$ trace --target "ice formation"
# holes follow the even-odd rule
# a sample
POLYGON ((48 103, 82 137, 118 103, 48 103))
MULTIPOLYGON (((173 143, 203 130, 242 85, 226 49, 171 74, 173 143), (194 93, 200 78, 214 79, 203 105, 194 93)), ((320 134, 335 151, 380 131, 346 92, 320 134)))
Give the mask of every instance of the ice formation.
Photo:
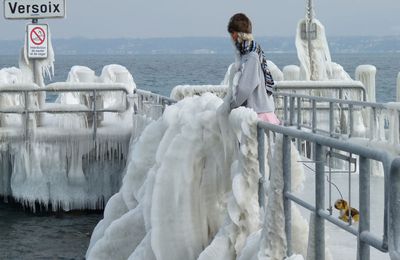
MULTIPOLYGON (((102 208, 104 203, 119 189, 126 161, 132 129, 132 109, 125 113, 111 116, 98 126, 96 140, 93 140, 93 130, 89 127, 86 115, 82 113, 66 114, 55 114, 45 113, 41 115, 40 125, 37 124, 37 115, 30 115, 28 122, 28 135, 24 132, 25 122, 24 117, 18 114, 1 114, 1 139, 0 154, 1 160, 0 167, 3 173, 0 179, 0 195, 5 197, 9 196, 35 210, 37 205, 54 210, 87 209, 95 209, 102 208)), ((0 69, 0 83, 6 87, 16 89, 36 88, 34 84, 28 84, 26 75, 28 71, 15 68, 0 69)), ((53 110, 62 109, 88 109, 83 103, 71 96, 65 100, 68 104, 43 103, 40 108, 53 110)), ((2 108, 18 107, 22 110, 24 106, 24 100, 21 94, 0 94, 2 108)), ((32 94, 29 98, 29 109, 39 108, 38 97, 32 94)), ((76 74, 82 67, 71 72, 69 81, 75 81, 76 74)), ((135 86, 133 80, 128 78, 126 85, 132 90, 135 86)), ((48 89, 56 89, 58 85, 53 83, 48 89)), ((51 66, 46 68, 48 74, 51 70, 51 66)), ((126 102, 124 96, 120 103, 126 102)))
POLYGON ((301 76, 303 80, 328 80, 328 74, 331 70, 330 64, 331 62, 331 58, 329 49, 325 34, 325 30, 323 25, 317 19, 313 19, 313 23, 315 23, 316 29, 316 33, 317 37, 311 41, 312 46, 309 48, 307 39, 302 39, 302 27, 306 22, 305 18, 298 23, 296 37, 296 46, 298 58, 300 62, 301 72, 302 70, 301 76), (309 50, 312 50, 312 53, 309 53, 309 50))
MULTIPOLYGON (((44 130, 36 130, 35 139, 28 143, 22 141, 4 142, 1 147, 1 168, 3 173, 0 182, 0 194, 4 196, 10 196, 35 210, 35 203, 38 202, 46 208, 50 206, 52 210, 62 209, 66 210, 75 209, 93 209, 102 208, 103 202, 118 190, 128 151, 128 144, 130 136, 130 128, 117 133, 99 133, 100 138, 95 143, 90 136, 92 132, 88 131, 82 136, 72 134, 69 136, 65 129, 60 133, 49 133, 60 129, 53 128, 44 130)), ((81 128, 80 133, 84 132, 81 128)))
MULTIPOLYGON (((127 168, 120 191, 110 199, 105 209, 104 216, 95 229, 86 255, 87 259, 247 259, 247 255, 260 255, 260 259, 278 259, 260 247, 260 237, 264 215, 260 210, 258 203, 258 169, 256 127, 257 118, 255 113, 243 107, 233 110, 227 121, 221 120, 222 100, 214 95, 207 93, 201 96, 188 97, 167 108, 160 119, 149 124, 138 139, 132 142, 127 168), (248 246, 257 240, 257 246, 248 246)), ((307 233, 300 219, 292 221, 303 228, 295 229, 297 244, 301 245, 298 253, 306 252, 306 239, 300 233, 307 233)), ((293 188, 298 189, 301 185, 303 176, 301 166, 293 167, 293 188)), ((276 216, 282 214, 271 201, 271 210, 267 205, 267 211, 276 216)), ((294 166, 297 159, 294 146, 292 148, 294 166)), ((304 259, 298 255, 287 259, 304 259)), ((267 233, 275 240, 274 231, 267 233)), ((276 153, 273 162, 282 154, 276 153)), ((279 243, 278 248, 285 246, 279 243)), ((281 231, 283 226, 278 225, 281 231)))
MULTIPOLYGON (((114 108, 115 102, 128 112, 114 115, 106 114, 105 120, 98 126, 96 140, 93 140, 93 131, 88 123, 88 114, 80 113, 67 114, 57 113, 30 114, 27 121, 21 114, 2 114, 0 120, 2 126, 0 151, 2 175, 0 179, 0 196, 11 197, 35 210, 38 205, 55 210, 62 209, 66 210, 75 209, 95 209, 102 208, 105 202, 119 189, 122 176, 125 166, 132 129, 132 109, 127 109, 126 97, 121 95, 113 96, 108 94, 104 105, 114 108), (27 125, 27 132, 23 131, 27 125)), ((33 89, 39 87, 44 88, 44 76, 52 76, 54 72, 54 54, 49 33, 48 42, 48 58, 35 61, 35 66, 27 57, 26 46, 22 49, 19 64, 20 68, 6 68, 0 70, 0 83, 2 87, 16 89, 33 89)), ((56 104, 52 103, 45 103, 45 96, 43 92, 28 95, 29 109, 50 109, 55 111, 66 109, 73 111, 86 109, 90 106, 89 102, 85 102, 85 95, 79 94, 61 94, 56 104)), ((131 74, 124 67, 117 65, 110 65, 105 67, 99 81, 108 83, 113 82, 122 83, 130 94, 136 87, 131 74)), ((71 84, 78 82, 98 82, 94 72, 85 67, 76 66, 71 69, 68 80, 71 84)), ((22 94, 13 94, 2 93, 0 97, 2 109, 18 109, 23 111, 25 105, 22 94)), ((49 85, 50 90, 57 88, 57 84, 49 85)))
MULTIPOLYGON (((98 78, 93 70, 85 66, 73 66, 70 70, 68 74, 67 82, 74 83, 120 83, 124 84, 128 94, 132 94, 136 87, 132 74, 123 66, 115 64, 111 64, 103 67, 101 75, 98 78)), ((85 99, 84 94, 80 93, 64 93, 59 95, 57 102, 64 104, 82 104, 87 105, 88 101, 85 99)), ((116 106, 116 102, 120 106, 120 102, 124 102, 124 97, 121 92, 104 92, 100 94, 103 96, 104 107, 108 108, 116 106)))
POLYGON ((321 22, 317 19, 313 18, 311 23, 315 24, 316 36, 315 38, 308 41, 307 37, 302 37, 302 30, 306 23, 306 19, 303 19, 298 23, 296 35, 296 42, 297 55, 300 62, 300 80, 351 80, 351 78, 343 68, 343 67, 336 63, 332 62, 329 48, 325 33, 325 29, 321 22))
POLYGON ((178 101, 183 99, 186 97, 190 97, 196 95, 201 95, 207 92, 210 92, 220 97, 224 97, 227 91, 227 85, 223 83, 224 84, 218 85, 181 85, 175 86, 171 92, 170 97, 171 98, 178 101))

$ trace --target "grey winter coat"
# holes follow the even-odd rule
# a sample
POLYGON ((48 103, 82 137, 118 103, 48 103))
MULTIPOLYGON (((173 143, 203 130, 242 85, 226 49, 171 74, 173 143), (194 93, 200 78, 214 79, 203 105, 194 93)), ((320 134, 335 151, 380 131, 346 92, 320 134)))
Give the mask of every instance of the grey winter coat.
POLYGON ((254 52, 251 52, 242 56, 241 55, 240 67, 239 69, 241 73, 234 95, 231 102, 231 109, 236 108, 240 106, 245 106, 253 109, 257 113, 274 112, 275 109, 273 97, 272 95, 268 95, 265 89, 265 81, 258 54, 254 52))

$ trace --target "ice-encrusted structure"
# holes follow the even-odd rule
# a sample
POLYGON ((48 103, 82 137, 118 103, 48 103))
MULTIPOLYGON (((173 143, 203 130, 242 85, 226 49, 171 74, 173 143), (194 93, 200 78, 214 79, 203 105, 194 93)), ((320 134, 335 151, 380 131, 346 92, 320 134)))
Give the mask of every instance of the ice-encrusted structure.
POLYGON ((300 80, 351 80, 351 78, 343 68, 342 66, 336 63, 332 62, 331 55, 325 33, 325 28, 319 20, 313 17, 312 22, 315 26, 315 38, 309 41, 306 37, 302 37, 302 30, 304 28, 308 18, 304 18, 298 23, 295 42, 297 51, 297 55, 300 63, 300 80))
MULTIPOLYGON (((0 120, 1 127, 0 132, 0 167, 2 171, 0 179, 0 195, 6 198, 10 197, 35 210, 38 206, 53 210, 90 209, 102 209, 105 203, 120 187, 128 153, 129 141, 132 134, 132 107, 121 113, 105 114, 103 121, 97 125, 96 139, 94 141, 92 125, 88 123, 89 113, 45 113, 41 114, 40 126, 37 122, 38 115, 30 115, 28 133, 24 132, 26 120, 22 114, 2 114, 0 120)), ((84 95, 67 93, 60 96, 57 103, 39 103, 40 95, 29 95, 29 109, 43 108, 48 109, 62 108, 67 109, 88 109, 91 104, 83 102, 84 95)), ((22 69, 10 68, 0 70, 0 85, 14 89, 23 89, 32 79, 32 73, 28 66, 22 69)), ((115 82, 123 83, 130 94, 136 87, 132 75, 123 67, 119 65, 110 65, 103 68, 102 82, 111 83, 115 82)), ((17 108, 24 109, 23 95, 19 93, 14 94, 2 93, 0 97, 2 109, 17 108)), ((71 85, 75 83, 89 83, 90 70, 82 67, 72 67, 68 80, 71 85)), ((103 106, 111 109, 117 105, 123 109, 127 108, 126 97, 119 94, 115 96, 106 95, 103 106)), ((42 72, 51 73, 51 57, 48 64, 44 60, 40 66, 42 72)), ((58 84, 53 84, 52 88, 57 88, 58 84)))
MULTIPOLYGON (((266 214, 262 212, 258 204, 258 167, 256 129, 257 115, 250 110, 242 107, 234 110, 225 119, 222 100, 214 95, 207 93, 201 96, 188 97, 174 105, 167 107, 162 117, 147 126, 139 138, 132 143, 127 169, 120 191, 109 200, 104 212, 104 218, 96 226, 86 255, 87 259, 251 259, 250 255, 259 255, 259 259, 281 259, 266 249, 271 247, 260 238, 261 232, 275 242, 276 231, 267 232, 273 227, 263 224, 265 215, 281 216, 283 208, 274 204, 280 202, 273 199, 272 193, 266 214), (257 241, 256 246, 252 248, 253 241, 257 241)), ((293 222, 302 228, 294 229, 294 236, 299 247, 297 253, 306 254, 306 240, 300 234, 308 234, 300 218, 295 218, 293 222)), ((302 181, 302 169, 297 162, 296 151, 293 146, 293 177, 293 189, 300 188, 302 181)), ((274 170, 273 162, 279 160, 280 153, 274 153, 274 160, 269 161, 274 170)), ((282 224, 276 221, 280 236, 284 236, 282 224)), ((283 251, 285 247, 283 242, 274 244, 283 251)), ((293 256, 289 259, 304 259, 300 256, 293 256)))
POLYGON ((93 142, 90 137, 76 137, 61 139, 54 136, 54 140, 50 140, 49 135, 43 135, 35 141, 27 145, 23 142, 2 143, 0 153, 2 174, 0 182, 0 194, 4 196, 11 196, 17 201, 35 210, 35 203, 40 203, 41 206, 55 210, 61 209, 65 210, 78 209, 95 209, 102 208, 104 201, 117 191, 120 185, 121 177, 128 152, 129 132, 125 132, 118 136, 113 137, 111 132, 109 138, 100 138, 99 142, 93 142))

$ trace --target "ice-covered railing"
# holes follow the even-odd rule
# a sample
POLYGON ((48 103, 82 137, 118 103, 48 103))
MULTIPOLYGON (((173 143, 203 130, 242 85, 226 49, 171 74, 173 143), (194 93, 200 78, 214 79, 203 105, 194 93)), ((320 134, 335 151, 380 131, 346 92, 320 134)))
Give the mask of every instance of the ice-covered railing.
MULTIPOLYGON (((71 83, 59 82, 50 84, 40 89, 36 84, 22 84, 0 85, 0 93, 17 93, 21 94, 23 100, 22 102, 23 106, 19 105, 6 107, 0 109, 0 113, 23 114, 25 123, 23 124, 25 136, 26 139, 29 135, 29 114, 52 113, 61 113, 65 114, 88 113, 92 115, 93 121, 93 138, 96 139, 97 127, 97 114, 107 112, 117 113, 127 111, 127 105, 104 108, 97 105, 98 99, 96 98, 100 92, 121 92, 125 94, 125 99, 128 91, 124 83, 71 83), (36 105, 30 103, 33 95, 39 92, 71 93, 82 92, 89 92, 92 99, 91 107, 79 104, 62 104, 58 103, 44 104, 41 109, 36 105)), ((123 104, 127 104, 126 100, 120 102, 123 104)))
MULTIPOLYGON (((99 223, 93 233, 86 257, 88 259, 189 259, 255 259, 254 255, 273 256, 268 250, 275 252, 282 252, 282 246, 278 237, 282 234, 275 234, 272 226, 270 239, 275 247, 258 246, 261 240, 263 215, 258 203, 258 183, 259 175, 257 157, 257 116, 252 110, 243 107, 233 110, 229 115, 224 112, 221 99, 206 92, 204 95, 187 98, 167 107, 159 119, 150 123, 136 141, 132 143, 129 162, 121 190, 111 198, 106 207, 103 220, 99 223)), ((272 211, 274 217, 280 218, 280 208, 272 211)), ((299 256, 289 259, 304 259, 299 256)))
POLYGON ((223 97, 225 96, 228 88, 227 85, 179 85, 175 87, 174 87, 170 95, 171 98, 178 101, 183 99, 183 98, 192 96, 197 95, 201 95, 205 93, 210 92, 222 98, 223 97))
MULTIPOLYGON (((295 93, 299 93, 307 95, 352 99, 357 100, 366 100, 366 92, 362 83, 358 81, 276 81, 275 90, 276 92, 295 93)), ((208 92, 212 93, 222 98, 226 94, 228 87, 227 85, 177 85, 171 92, 170 98, 177 100, 181 100, 186 97, 190 97, 196 95, 201 95, 208 92)))
MULTIPOLYGON (((370 148, 363 145, 303 131, 287 127, 274 125, 259 121, 258 125, 259 161, 260 173, 264 175, 264 132, 269 131, 283 135, 282 147, 277 147, 283 151, 282 161, 283 177, 283 190, 280 190, 284 199, 283 203, 285 224, 284 228, 287 244, 287 255, 291 255, 293 246, 292 241, 292 201, 313 213, 313 233, 310 233, 309 243, 313 241, 307 254, 315 257, 310 259, 325 260, 325 220, 358 237, 357 259, 370 260, 370 246, 384 252, 389 252, 392 259, 400 259, 400 245, 399 241, 400 233, 400 212, 399 207, 400 195, 399 191, 400 185, 400 158, 383 149, 370 148), (327 210, 325 206, 325 165, 327 165, 327 148, 329 148, 359 156, 359 199, 360 221, 358 230, 332 216, 332 211, 327 210), (294 138, 305 140, 313 144, 315 151, 314 161, 315 167, 315 202, 311 204, 301 199, 292 192, 291 183, 292 179, 291 166, 291 140, 294 138), (370 187, 371 183, 369 167, 371 160, 379 161, 383 164, 385 181, 384 186, 384 206, 383 229, 383 238, 370 231, 370 200, 371 192, 370 187)), ((263 186, 262 180, 259 188, 263 186)))
POLYGON ((129 96, 134 107, 135 114, 145 115, 149 117, 154 119, 158 119, 162 114, 166 107, 167 106, 176 103, 177 101, 176 99, 170 98, 144 90, 140 89, 135 89, 134 94, 129 96))
POLYGON ((275 92, 294 93, 315 96, 320 96, 334 98, 355 100, 362 101, 366 101, 366 93, 365 89, 363 85, 360 81, 277 81, 275 87, 275 92))
POLYGON ((0 96, 10 93, 17 93, 21 98, 21 102, 14 106, 2 106, 0 110, 1 114, 21 114, 23 121, 0 126, 0 135, 2 148, 0 152, 0 169, 2 169, 0 179, 0 196, 7 198, 11 197, 15 200, 35 210, 38 205, 47 209, 57 210, 86 209, 100 209, 104 207, 104 202, 118 190, 123 174, 129 147, 129 141, 132 134, 132 110, 128 108, 126 84, 118 83, 69 83, 62 82, 51 84, 41 88, 34 84, 16 84, 0 85, 0 96), (37 93, 86 93, 91 99, 89 107, 82 104, 47 103, 40 106, 37 102, 37 94, 37 93), (103 107, 97 105, 99 93, 107 93, 114 92, 121 93, 122 101, 114 106, 103 107), (115 117, 111 117, 101 123, 97 123, 97 116, 101 113, 115 114, 115 117), (44 121, 36 126, 35 120, 37 114, 43 114, 44 121), (92 115, 92 126, 81 120, 92 115))
POLYGON ((381 143, 387 148, 389 143, 393 153, 400 154, 399 146, 400 140, 399 125, 400 103, 379 103, 339 99, 335 98, 319 97, 298 94, 284 93, 276 93, 276 97, 282 100, 283 108, 280 115, 287 126, 295 126, 299 129, 308 129, 313 132, 335 137, 359 137, 364 138, 368 141, 377 143, 381 143))

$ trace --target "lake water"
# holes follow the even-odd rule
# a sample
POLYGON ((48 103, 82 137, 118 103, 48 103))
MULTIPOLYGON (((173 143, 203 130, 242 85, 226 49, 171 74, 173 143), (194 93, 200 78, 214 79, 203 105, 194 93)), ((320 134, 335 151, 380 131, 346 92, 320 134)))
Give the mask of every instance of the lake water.
MULTIPOLYGON (((89 242, 91 232, 102 216, 101 212, 44 213, 32 213, 23 209, 19 206, 0 202, 0 259, 83 259, 89 242)), ((82 55, 78 56, 57 56, 55 66, 55 77, 47 82, 66 81, 69 69, 74 65, 87 66, 95 70, 97 75, 100 75, 102 67, 108 64, 120 64, 126 67, 132 73, 138 88, 148 90, 168 96, 174 86, 182 84, 219 84, 222 80, 229 64, 233 62, 233 55, 146 55, 124 56, 95 56, 82 55)), ((400 53, 392 54, 333 54, 332 59, 343 66, 353 78, 355 69, 360 64, 371 64, 376 66, 378 71, 376 84, 377 102, 384 102, 395 101, 396 95, 396 81, 397 75, 400 70, 400 53)), ((286 65, 294 64, 298 65, 296 54, 269 54, 267 58, 271 60, 281 69, 286 65)), ((0 56, 0 68, 6 67, 17 66, 18 62, 16 56, 0 56)))

